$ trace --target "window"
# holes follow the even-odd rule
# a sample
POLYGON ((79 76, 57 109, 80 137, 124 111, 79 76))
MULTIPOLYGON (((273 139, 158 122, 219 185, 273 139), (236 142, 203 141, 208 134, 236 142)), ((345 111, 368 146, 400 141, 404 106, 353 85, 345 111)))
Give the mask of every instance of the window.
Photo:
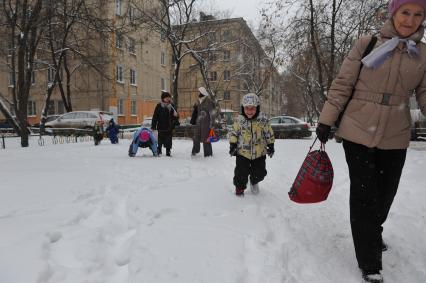
POLYGON ((229 50, 225 50, 224 53, 224 58, 223 56, 224 61, 229 61, 231 56, 231 52, 229 50))
POLYGON ((224 91, 223 99, 226 100, 230 100, 230 91, 224 91))
POLYGON ((51 100, 50 99, 48 106, 48 115, 54 115, 55 113, 55 101, 51 100))
POLYGON ((116 47, 118 48, 122 48, 123 38, 121 33, 120 32, 116 32, 116 47))
POLYGON ((161 90, 166 90, 166 83, 164 78, 161 78, 161 90))
POLYGON ((65 109, 64 104, 62 100, 60 100, 59 102, 58 100, 57 108, 58 112, 57 110, 58 114, 62 114, 65 113, 65 109))
POLYGON ((225 41, 229 41, 231 38, 231 31, 229 30, 225 30, 223 33, 222 40, 225 41))
POLYGON ((270 124, 279 124, 280 122, 280 118, 278 117, 274 118, 273 118, 269 120, 270 124))
POLYGON ((121 0, 115 0, 116 12, 115 10, 116 14, 116 15, 121 16, 121 0))
POLYGON ((9 75, 9 87, 15 87, 15 74, 14 72, 10 72, 9 75))
POLYGON ((132 85, 136 85, 136 71, 134 69, 130 69, 130 84, 132 85))
POLYGON ((210 53, 209 54, 209 59, 211 62, 215 62, 217 59, 216 53, 212 52, 210 53))
POLYGON ((215 71, 211 72, 210 73, 210 81, 217 81, 217 72, 215 71))
POLYGON ((33 86, 36 82, 35 73, 35 71, 32 72, 31 81, 31 82, 33 86))
POLYGON ((48 83, 52 83, 54 81, 55 75, 55 70, 54 68, 50 66, 47 71, 47 79, 48 83))
POLYGON ((225 70, 223 74, 224 78, 224 81, 229 81, 231 77, 230 72, 229 70, 225 70))
POLYGON ((124 82, 123 77, 123 67, 120 65, 119 64, 116 68, 116 73, 117 81, 121 83, 123 83, 124 82))
POLYGON ((216 32, 210 32, 208 36, 208 39, 210 43, 215 43, 216 41, 216 32))
POLYGON ((129 5, 128 15, 130 23, 133 23, 136 19, 136 9, 131 5, 129 5))
POLYGON ((136 53, 136 44, 134 39, 133 38, 129 38, 129 45, 128 47, 129 53, 134 54, 136 53))
POLYGON ((137 102, 134 100, 132 100, 131 103, 131 115, 137 115, 137 102))
POLYGON ((36 102, 34 101, 28 101, 28 116, 35 116, 36 114, 36 102))
POLYGON ((160 39, 163 41, 167 40, 166 39, 166 33, 163 31, 161 31, 160 35, 160 39))
POLYGON ((124 115, 124 99, 119 99, 118 101, 117 114, 120 115, 124 115))
POLYGON ((14 49, 14 47, 12 41, 9 41, 8 44, 8 56, 12 56, 14 49))
POLYGON ((161 54, 161 65, 164 66, 166 65, 166 56, 165 52, 162 51, 161 54))

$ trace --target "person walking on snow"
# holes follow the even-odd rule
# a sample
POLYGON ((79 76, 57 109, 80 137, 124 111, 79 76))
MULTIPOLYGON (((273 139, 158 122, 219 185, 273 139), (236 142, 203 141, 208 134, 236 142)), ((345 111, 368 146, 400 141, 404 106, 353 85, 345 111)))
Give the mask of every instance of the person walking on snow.
POLYGON ((195 104, 190 122, 191 125, 194 125, 193 142, 192 155, 194 156, 200 152, 200 143, 203 143, 203 147, 204 157, 213 156, 212 147, 210 141, 208 141, 209 134, 213 124, 215 118, 214 112, 215 106, 212 100, 211 100, 207 91, 204 87, 199 87, 199 101, 195 104))
POLYGON ((114 119, 111 119, 107 128, 106 129, 107 136, 108 136, 112 144, 118 144, 118 140, 119 126, 115 123, 114 119))
POLYGON ((150 129, 143 127, 142 127, 137 131, 133 134, 133 137, 131 145, 130 143, 128 155, 131 157, 135 156, 137 152, 139 147, 144 148, 150 148, 154 156, 158 156, 157 149, 157 141, 153 134, 153 133, 150 129))
POLYGON ((235 185, 235 194, 242 197, 246 188, 249 176, 250 176, 250 185, 252 193, 256 194, 259 193, 259 188, 258 183, 263 180, 267 174, 266 165, 266 155, 272 158, 274 151, 274 144, 275 140, 272 128, 264 114, 260 112, 260 102, 258 96, 252 92, 244 96, 242 100, 241 114, 233 125, 233 129, 230 134, 230 148, 229 152, 231 156, 236 156, 236 166, 234 172, 233 184, 235 185))
POLYGON ((382 269, 382 251, 388 249, 382 238, 383 227, 397 191, 405 161, 410 138, 410 119, 409 98, 415 93, 418 103, 423 114, 426 115, 426 44, 420 42, 424 35, 424 28, 422 24, 425 20, 426 0, 391 0, 388 5, 390 17, 381 29, 375 47, 371 53, 364 58, 360 58, 373 38, 369 35, 358 39, 349 54, 345 59, 338 75, 333 82, 319 119, 319 124, 316 130, 318 138, 326 144, 330 130, 347 103, 337 134, 343 139, 343 145, 349 170, 350 186, 350 220, 357 262, 365 282, 383 282, 382 269))
POLYGON ((172 139, 172 133, 174 128, 178 123, 178 114, 174 106, 171 102, 171 96, 169 92, 163 91, 161 95, 161 102, 157 104, 153 114, 151 130, 158 130, 158 155, 162 155, 162 146, 166 147, 166 155, 171 157, 172 139))

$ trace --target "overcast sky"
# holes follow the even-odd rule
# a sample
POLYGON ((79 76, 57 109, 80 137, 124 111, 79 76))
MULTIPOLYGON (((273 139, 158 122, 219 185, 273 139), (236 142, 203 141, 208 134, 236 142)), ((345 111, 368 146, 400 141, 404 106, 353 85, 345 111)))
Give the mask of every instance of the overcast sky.
POLYGON ((261 8, 265 4, 266 0, 211 0, 211 3, 216 3, 217 7, 215 8, 218 10, 230 10, 232 13, 232 17, 243 17, 247 21, 257 26, 257 24, 260 20, 260 16, 259 12, 261 8))

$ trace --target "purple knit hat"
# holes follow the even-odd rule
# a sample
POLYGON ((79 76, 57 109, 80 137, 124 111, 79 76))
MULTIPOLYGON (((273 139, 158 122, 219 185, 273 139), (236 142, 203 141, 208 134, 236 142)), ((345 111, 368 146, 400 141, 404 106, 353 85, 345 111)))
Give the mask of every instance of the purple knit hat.
POLYGON ((403 5, 408 3, 417 4, 421 6, 425 12, 426 14, 426 0, 390 0, 388 6, 389 13, 392 17, 398 9, 403 5))

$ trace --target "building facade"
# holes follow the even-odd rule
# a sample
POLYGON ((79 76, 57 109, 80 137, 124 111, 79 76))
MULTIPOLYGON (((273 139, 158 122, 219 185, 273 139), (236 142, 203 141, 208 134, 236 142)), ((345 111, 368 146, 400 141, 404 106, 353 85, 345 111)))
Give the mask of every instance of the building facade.
MULTIPOLYGON (((116 0, 109 0, 99 9, 98 13, 112 24, 113 28, 108 36, 100 37, 94 35, 86 39, 88 47, 86 57, 90 63, 75 57, 71 58, 68 63, 72 71, 71 79, 69 85, 73 110, 100 110, 112 112, 120 124, 140 124, 147 117, 152 116, 155 106, 160 100, 161 90, 170 90, 170 71, 171 65, 168 59, 168 44, 159 34, 141 25, 133 24, 137 16, 135 7, 131 7, 130 1, 116 0)), ((52 81, 56 70, 48 64, 48 55, 40 53, 36 55, 38 61, 34 70, 28 105, 29 124, 38 123, 45 103, 45 97, 48 86, 52 81)), ((10 99, 14 83, 14 77, 8 66, 8 56, 5 52, 0 60, 4 62, 0 67, 0 93, 10 99)), ((49 107, 49 114, 61 114, 65 112, 64 104, 57 86, 52 95, 49 107)), ((0 112, 0 119, 3 118, 0 112)))
MULTIPOLYGON (((201 38, 191 43, 191 48, 202 52, 197 53, 205 59, 204 69, 208 79, 207 85, 218 101, 224 117, 229 121, 231 116, 236 116, 240 110, 240 103, 242 96, 249 92, 259 93, 262 103, 261 110, 271 117, 282 113, 283 103, 280 76, 275 67, 271 67, 270 60, 262 48, 260 44, 243 18, 217 20, 212 17, 201 14, 200 21, 191 23, 187 30, 187 39, 201 38)), ((183 60, 180 71, 178 88, 179 94, 179 109, 182 116, 188 116, 191 112, 193 105, 198 99, 198 88, 206 85, 197 62, 191 55, 186 55, 183 60)))

